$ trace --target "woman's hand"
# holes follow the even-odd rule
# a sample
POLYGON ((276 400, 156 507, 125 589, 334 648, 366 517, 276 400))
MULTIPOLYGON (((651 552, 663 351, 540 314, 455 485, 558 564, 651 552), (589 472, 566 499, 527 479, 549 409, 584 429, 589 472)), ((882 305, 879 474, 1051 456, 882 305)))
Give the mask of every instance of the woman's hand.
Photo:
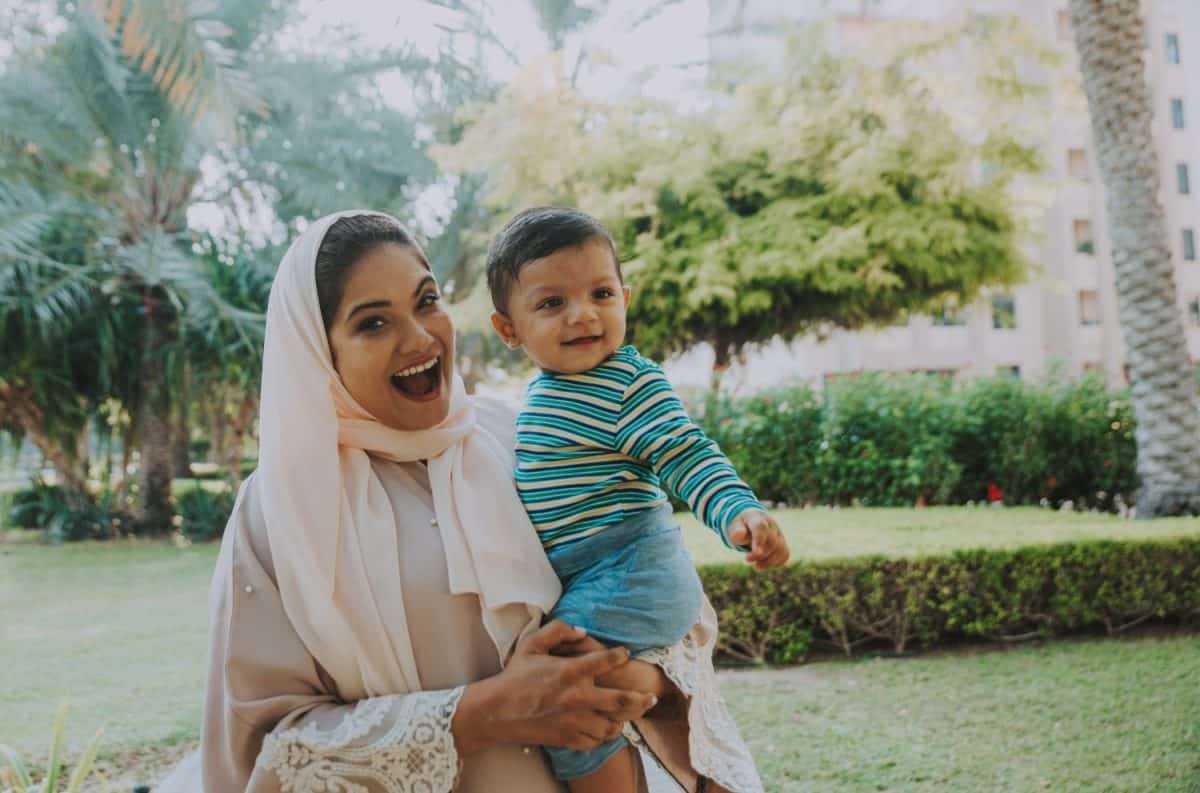
MULTIPOLYGON (((681 693, 675 685, 657 665, 644 661, 633 659, 624 664, 596 678, 596 685, 606 688, 639 692, 654 695, 660 703, 645 715, 649 717, 657 717, 663 709, 668 709, 673 704, 669 702, 681 693)), ((564 644, 553 650, 555 654, 575 656, 606 649, 604 645, 592 637, 586 636, 579 640, 564 644)))
POLYGON ((621 667, 628 661, 628 651, 623 648, 600 649, 569 657, 571 646, 584 640, 586 633, 555 620, 522 639, 505 669, 499 674, 466 687, 451 726, 459 753, 464 755, 500 743, 521 743, 589 750, 619 735, 624 723, 638 718, 657 703, 655 696, 637 691, 597 687, 595 679, 621 667))

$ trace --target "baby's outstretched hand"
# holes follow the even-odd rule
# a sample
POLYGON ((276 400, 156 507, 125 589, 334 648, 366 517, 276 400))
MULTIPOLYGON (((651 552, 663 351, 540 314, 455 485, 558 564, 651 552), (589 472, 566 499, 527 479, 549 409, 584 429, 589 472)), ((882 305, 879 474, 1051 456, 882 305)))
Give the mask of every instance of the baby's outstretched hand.
POLYGON ((772 517, 764 511, 756 508, 742 510, 733 520, 728 529, 728 536, 733 544, 742 548, 750 547, 745 559, 759 571, 782 566, 788 562, 790 551, 782 532, 772 517))

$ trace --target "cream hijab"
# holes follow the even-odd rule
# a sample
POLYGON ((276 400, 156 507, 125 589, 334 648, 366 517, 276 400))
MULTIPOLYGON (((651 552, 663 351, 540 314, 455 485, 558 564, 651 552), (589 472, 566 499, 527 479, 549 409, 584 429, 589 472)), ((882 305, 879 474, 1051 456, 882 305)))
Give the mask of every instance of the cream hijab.
POLYGON ((522 632, 536 625, 560 595, 560 587, 514 489, 509 450, 477 422, 473 401, 455 375, 448 415, 439 425, 422 431, 401 431, 381 425, 352 398, 333 367, 315 286, 315 259, 326 231, 338 218, 374 212, 352 211, 325 216, 311 224, 291 245, 273 282, 267 314, 261 406, 260 460, 256 475, 279 589, 285 611, 305 646, 337 683, 341 696, 350 699, 420 690, 400 586, 397 524, 407 517, 396 513, 371 465, 370 456, 396 461, 427 460, 434 505, 445 549, 451 592, 479 595, 485 627, 505 662, 522 632))

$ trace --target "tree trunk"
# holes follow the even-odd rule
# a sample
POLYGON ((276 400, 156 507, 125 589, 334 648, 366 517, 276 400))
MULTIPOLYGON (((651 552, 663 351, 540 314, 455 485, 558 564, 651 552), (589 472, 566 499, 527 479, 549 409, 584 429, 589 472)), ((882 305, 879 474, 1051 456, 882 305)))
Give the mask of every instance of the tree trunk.
POLYGON ((208 457, 209 461, 219 463, 225 461, 226 432, 228 420, 225 414, 224 403, 220 401, 212 408, 210 423, 210 439, 208 457))
POLYGON ((1139 519, 1200 511, 1200 404, 1180 312, 1164 212, 1158 200, 1159 178, 1158 160, 1151 124, 1153 115, 1143 60, 1144 25, 1138 0, 1071 0, 1072 20, 1100 170, 1106 190, 1120 320, 1131 373, 1140 484, 1137 505, 1139 519))
POLYGON ((139 533, 152 534, 167 533, 171 528, 173 513, 171 502, 172 462, 170 386, 162 356, 165 331, 158 301, 149 295, 146 299, 147 313, 142 355, 142 390, 137 419, 141 456, 139 468, 137 525, 139 533))
POLYGON ((51 465, 58 476, 60 485, 81 503, 92 501, 92 496, 88 484, 88 461, 86 455, 86 444, 77 439, 70 445, 63 444, 54 438, 45 425, 44 413, 35 401, 31 390, 0 381, 0 417, 18 427, 51 465))
POLYGON ((710 379, 710 390, 714 395, 719 392, 724 375, 727 371, 732 361, 732 357, 729 345, 725 342, 719 339, 713 342, 714 354, 714 361, 710 379))
POLYGON ((191 386, 190 367, 185 366, 180 392, 175 401, 173 412, 172 445, 172 462, 173 472, 176 477, 186 477, 191 475, 191 452, 190 407, 191 386))
POLYGON ((245 395, 239 404, 235 415, 229 425, 230 436, 227 454, 227 463, 229 471, 229 480, 234 493, 237 493, 242 482, 241 465, 241 456, 255 416, 258 408, 258 395, 245 395))
MULTIPOLYGON (((139 414, 140 459, 138 483, 138 509, 137 520, 139 532, 146 534, 162 534, 170 530, 173 513, 171 504, 172 458, 171 429, 169 418, 165 411, 154 409, 145 404, 139 414)), ((147 388, 154 389, 158 385, 151 383, 147 388)))

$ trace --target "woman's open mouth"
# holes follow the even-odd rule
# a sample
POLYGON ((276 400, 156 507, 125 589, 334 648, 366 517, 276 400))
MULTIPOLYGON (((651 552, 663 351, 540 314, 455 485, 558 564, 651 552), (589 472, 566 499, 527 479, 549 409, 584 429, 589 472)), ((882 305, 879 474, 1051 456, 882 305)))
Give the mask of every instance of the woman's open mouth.
POLYGON ((441 364, 439 356, 417 365, 393 373, 390 378, 393 387, 402 393, 406 398, 418 401, 428 401, 437 398, 440 393, 441 383, 441 364))

